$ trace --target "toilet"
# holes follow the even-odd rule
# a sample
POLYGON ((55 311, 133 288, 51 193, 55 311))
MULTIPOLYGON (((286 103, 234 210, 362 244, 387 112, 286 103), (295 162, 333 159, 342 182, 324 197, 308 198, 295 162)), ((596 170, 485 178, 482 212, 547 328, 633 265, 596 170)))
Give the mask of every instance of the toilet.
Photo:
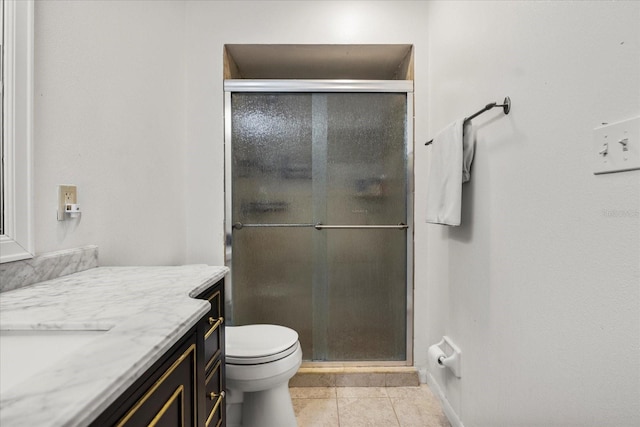
POLYGON ((302 362, 302 353, 297 332, 284 326, 260 324, 240 326, 225 326, 226 378, 226 393, 227 427, 296 427, 297 425, 288 386, 289 379, 294 376, 302 362))

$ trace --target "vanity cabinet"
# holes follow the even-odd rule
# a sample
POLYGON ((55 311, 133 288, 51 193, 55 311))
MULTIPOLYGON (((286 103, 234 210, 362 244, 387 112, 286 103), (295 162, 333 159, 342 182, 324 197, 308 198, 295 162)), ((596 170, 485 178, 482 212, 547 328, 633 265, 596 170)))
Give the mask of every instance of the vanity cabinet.
POLYGON ((204 413, 203 418, 205 427, 215 427, 224 426, 226 406, 224 401, 225 397, 225 376, 224 345, 225 341, 224 318, 224 283, 221 281, 197 297, 209 301, 211 305, 210 311, 204 316, 200 326, 201 330, 200 334, 204 337, 204 370, 205 374, 204 383, 204 413))
POLYGON ((209 300, 211 308, 203 318, 156 363, 91 424, 94 427, 114 426, 121 427, 127 426, 206 427, 225 427, 224 350, 224 280, 220 281, 196 298, 209 300))

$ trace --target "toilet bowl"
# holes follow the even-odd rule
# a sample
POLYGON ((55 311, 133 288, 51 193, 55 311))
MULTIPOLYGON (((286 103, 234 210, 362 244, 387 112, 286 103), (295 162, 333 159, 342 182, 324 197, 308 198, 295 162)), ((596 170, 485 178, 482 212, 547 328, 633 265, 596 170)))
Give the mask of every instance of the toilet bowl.
POLYGON ((283 326, 257 324, 259 325, 229 326, 225 328, 226 339, 225 350, 226 385, 227 427, 293 427, 297 426, 287 382, 296 373, 302 362, 302 352, 298 339, 298 334, 293 330, 283 326))

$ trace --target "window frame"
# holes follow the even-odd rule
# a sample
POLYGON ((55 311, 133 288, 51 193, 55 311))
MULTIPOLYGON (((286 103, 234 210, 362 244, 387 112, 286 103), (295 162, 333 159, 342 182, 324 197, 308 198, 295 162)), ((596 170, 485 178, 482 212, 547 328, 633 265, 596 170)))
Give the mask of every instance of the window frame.
POLYGON ((0 263, 32 258, 34 254, 33 219, 33 159, 32 155, 33 123, 34 4, 33 0, 12 1, 2 0, 3 16, 2 86, 2 124, 3 198, 4 234, 0 235, 0 263))

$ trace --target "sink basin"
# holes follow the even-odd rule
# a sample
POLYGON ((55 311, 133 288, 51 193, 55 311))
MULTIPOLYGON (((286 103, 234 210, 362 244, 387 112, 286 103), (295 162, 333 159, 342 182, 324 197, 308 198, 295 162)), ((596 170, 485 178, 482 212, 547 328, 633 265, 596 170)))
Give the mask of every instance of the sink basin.
POLYGON ((80 348, 88 344, 106 332, 106 330, 0 330, 0 394, 19 383, 59 363, 65 363, 64 359, 80 348))

